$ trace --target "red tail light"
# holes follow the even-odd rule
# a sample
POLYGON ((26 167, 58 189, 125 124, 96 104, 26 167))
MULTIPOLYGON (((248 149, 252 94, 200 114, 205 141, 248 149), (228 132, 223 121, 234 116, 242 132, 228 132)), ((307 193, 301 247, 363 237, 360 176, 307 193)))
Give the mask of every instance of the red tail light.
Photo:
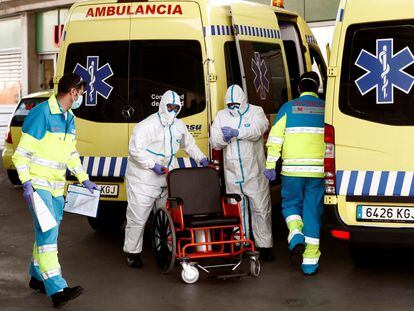
POLYGON ((10 128, 9 128, 6 134, 5 140, 7 143, 12 144, 13 142, 11 133, 10 128))
POLYGON ((222 150, 212 149, 211 158, 211 163, 214 168, 219 171, 220 170, 222 170, 223 166, 223 154, 222 150))
POLYGON ((325 124, 325 158, 324 162, 325 178, 325 193, 329 195, 334 195, 336 192, 336 183, 335 160, 335 138, 334 127, 330 125, 325 124))
POLYGON ((343 240, 345 240, 349 241, 350 239, 350 233, 349 231, 337 230, 331 230, 331 235, 335 238, 343 240))

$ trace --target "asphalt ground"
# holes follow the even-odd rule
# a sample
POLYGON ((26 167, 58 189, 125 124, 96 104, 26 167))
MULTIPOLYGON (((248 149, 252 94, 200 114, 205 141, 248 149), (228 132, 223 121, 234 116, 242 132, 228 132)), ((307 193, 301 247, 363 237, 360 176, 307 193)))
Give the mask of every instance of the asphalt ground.
MULTIPOLYGON (((320 271, 316 276, 307 277, 290 265, 286 239, 287 233, 277 208, 275 213, 275 248, 276 262, 262 264, 262 272, 259 278, 248 277, 237 279, 220 280, 208 278, 202 273, 198 283, 191 285, 184 284, 180 278, 181 269, 178 264, 169 276, 160 273, 152 256, 149 234, 146 235, 144 253, 144 269, 132 269, 127 266, 122 251, 123 233, 111 234, 100 234, 92 230, 84 217, 65 213, 60 233, 59 244, 59 256, 64 275, 70 286, 81 285, 85 288, 84 294, 61 309, 66 310, 164 310, 198 310, 278 310, 414 310, 413 300, 414 286, 413 251, 397 250, 376 251, 372 265, 365 268, 355 268, 349 256, 347 244, 334 241, 326 235, 322 236, 320 271)), ((11 185, 4 170, 0 171, 0 310, 52 310, 51 302, 45 296, 28 288, 28 268, 34 237, 31 217, 22 197, 22 189, 11 185)))

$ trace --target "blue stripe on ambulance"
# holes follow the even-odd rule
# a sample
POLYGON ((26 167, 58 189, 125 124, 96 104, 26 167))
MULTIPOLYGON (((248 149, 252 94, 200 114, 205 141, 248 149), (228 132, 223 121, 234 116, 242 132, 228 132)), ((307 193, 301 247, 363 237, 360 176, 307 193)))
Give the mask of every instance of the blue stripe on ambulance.
POLYGON ((352 195, 375 196, 414 196, 414 172, 394 171, 350 171, 338 170, 336 176, 336 190, 338 195, 352 195))

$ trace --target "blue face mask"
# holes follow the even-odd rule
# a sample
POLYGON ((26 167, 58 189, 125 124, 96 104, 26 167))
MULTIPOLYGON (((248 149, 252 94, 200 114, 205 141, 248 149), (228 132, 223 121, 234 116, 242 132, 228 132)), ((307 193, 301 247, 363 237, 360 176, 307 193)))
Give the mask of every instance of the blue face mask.
POLYGON ((72 110, 77 109, 82 105, 83 101, 83 95, 78 95, 78 99, 75 101, 73 103, 71 108, 72 110))

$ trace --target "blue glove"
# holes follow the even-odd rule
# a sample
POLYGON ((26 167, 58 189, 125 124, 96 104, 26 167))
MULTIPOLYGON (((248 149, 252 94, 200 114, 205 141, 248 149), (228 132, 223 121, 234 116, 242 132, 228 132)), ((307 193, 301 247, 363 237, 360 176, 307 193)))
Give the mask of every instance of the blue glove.
POLYGON ((151 169, 158 175, 164 175, 168 170, 167 168, 157 163, 156 163, 154 167, 151 169))
POLYGON ((222 132, 224 141, 226 142, 230 141, 233 137, 237 137, 239 135, 239 131, 230 127, 223 127, 221 128, 222 132))
POLYGON ((25 181, 27 182, 23 183, 23 189, 24 191, 23 196, 25 200, 28 205, 31 205, 31 198, 33 194, 34 190, 31 181, 25 181))
POLYGON ((203 158, 200 162, 200 164, 204 167, 208 167, 209 165, 210 164, 208 159, 207 158, 203 158))
POLYGON ((270 181, 274 181, 276 178, 276 171, 273 169, 265 169, 264 174, 266 178, 270 181))
POLYGON ((89 180, 86 180, 82 183, 84 187, 88 189, 91 193, 93 193, 93 189, 97 189, 97 185, 89 180))

